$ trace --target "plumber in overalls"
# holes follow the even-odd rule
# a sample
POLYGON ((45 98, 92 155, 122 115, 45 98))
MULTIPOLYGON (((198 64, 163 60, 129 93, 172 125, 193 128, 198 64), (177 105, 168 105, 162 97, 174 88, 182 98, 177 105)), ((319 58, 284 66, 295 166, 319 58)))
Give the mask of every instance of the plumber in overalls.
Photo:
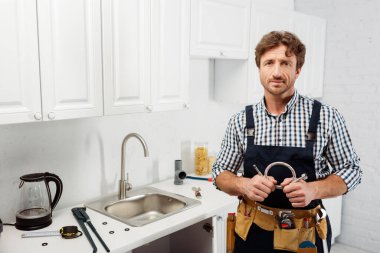
POLYGON ((230 120, 215 163, 213 167, 213 177, 216 187, 230 195, 238 196, 240 200, 236 215, 235 234, 235 253, 251 252, 266 253, 277 252, 310 252, 327 253, 331 246, 331 230, 328 214, 323 206, 322 199, 343 195, 354 189, 361 181, 362 171, 359 165, 359 158, 354 149, 343 117, 335 108, 299 94, 295 88, 295 82, 301 73, 305 58, 306 48, 296 35, 285 31, 273 31, 263 36, 257 45, 255 51, 255 59, 264 93, 263 99, 257 103, 234 115, 230 120), (241 176, 238 170, 244 161, 244 170, 241 176))

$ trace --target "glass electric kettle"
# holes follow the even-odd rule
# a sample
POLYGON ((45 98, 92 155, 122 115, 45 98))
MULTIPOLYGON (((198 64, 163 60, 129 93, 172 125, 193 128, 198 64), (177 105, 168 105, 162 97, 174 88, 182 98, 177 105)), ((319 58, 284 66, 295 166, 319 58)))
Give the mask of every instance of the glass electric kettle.
POLYGON ((37 173, 20 176, 21 181, 19 186, 20 192, 20 200, 18 212, 16 214, 16 228, 22 230, 33 230, 43 228, 51 224, 52 222, 52 211, 57 204, 61 196, 63 188, 62 181, 57 175, 47 172, 43 173, 37 173), (49 182, 54 182, 55 186, 55 194, 53 200, 50 191, 49 182))

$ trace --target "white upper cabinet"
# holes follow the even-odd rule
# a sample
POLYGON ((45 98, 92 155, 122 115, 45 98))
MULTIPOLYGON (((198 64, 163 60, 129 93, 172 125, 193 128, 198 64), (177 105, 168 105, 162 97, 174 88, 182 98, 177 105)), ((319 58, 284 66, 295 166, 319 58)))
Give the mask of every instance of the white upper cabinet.
POLYGON ((12 0, 2 0, 0 3, 0 32, 2 36, 0 40, 0 123, 13 123, 34 121, 42 118, 41 113, 40 87, 38 53, 37 21, 36 12, 36 1, 12 0))
POLYGON ((250 56, 247 61, 235 60, 215 60, 215 90, 214 98, 219 101, 224 102, 230 102, 246 104, 250 104, 258 102, 263 96, 263 89, 259 79, 258 69, 256 65, 254 53, 255 47, 264 34, 274 30, 284 30, 294 32, 306 46, 306 54, 305 63, 302 68, 301 73, 295 84, 296 89, 302 94, 311 97, 318 98, 322 97, 323 87, 324 63, 325 47, 325 37, 326 21, 320 18, 314 17, 296 12, 284 10, 270 10, 253 5, 252 11, 251 34, 251 41, 250 56))
MULTIPOLYGON (((326 21, 320 18, 292 11, 259 10, 255 12, 252 28, 252 44, 256 45, 262 37, 262 36, 271 31, 276 30, 283 30, 295 33, 306 46, 306 51, 305 62, 302 68, 301 73, 296 81, 295 87, 301 94, 310 97, 318 98, 322 97, 323 87, 325 44, 326 21)), ((253 80, 254 84, 252 92, 256 93, 252 96, 262 95, 263 91, 259 80, 258 71, 253 72, 253 80)), ((255 64, 254 68, 257 69, 255 64)))
POLYGON ((40 0, 36 1, 22 0, 2 0, 0 4, 0 31, 3 36, 0 43, 0 123, 14 123, 34 121, 99 116, 103 115, 102 96, 102 81, 100 7, 100 0, 67 0, 63 1, 53 0, 40 0))
POLYGON ((279 30, 294 32, 294 22, 293 13, 295 12, 281 10, 275 11, 258 10, 253 13, 251 32, 252 36, 252 56, 249 63, 249 78, 250 84, 248 96, 247 101, 251 102, 250 99, 253 99, 253 102, 259 100, 263 95, 263 89, 259 78, 259 74, 254 57, 255 47, 260 40, 263 36, 271 31, 281 31, 279 30))
POLYGON ((110 0, 102 2, 103 20, 103 60, 104 82, 104 113, 107 115, 137 112, 142 112, 146 111, 150 100, 150 66, 149 62, 150 58, 150 0, 110 0))
POLYGON ((249 36, 251 5, 251 0, 191 0, 191 48, 190 52, 192 56, 211 58, 238 59, 247 59, 249 52, 249 36))
POLYGON ((38 0, 38 16, 39 34, 42 99, 43 116, 44 120, 76 118, 83 117, 99 116, 103 115, 102 100, 102 79, 101 44, 101 19, 100 0, 38 0))
MULTIPOLYGON (((255 16, 252 27, 252 44, 256 45, 264 34, 274 30, 280 30, 289 31, 295 33, 306 47, 306 52, 305 61, 300 74, 296 82, 295 87, 301 94, 309 97, 318 98, 322 97, 323 85, 325 46, 326 22, 324 19, 292 11, 269 11, 261 10, 255 12, 254 16, 255 16)), ((262 90, 258 74, 258 71, 255 71, 253 77, 254 86, 252 90, 256 93, 262 94, 262 90)))
POLYGON ((250 54, 248 60, 249 61, 233 60, 215 60, 215 99, 222 102, 228 102, 246 104, 253 104, 263 97, 263 89, 259 77, 254 54, 256 45, 262 37, 262 36, 271 31, 276 30, 284 30, 293 31, 294 23, 291 12, 282 10, 283 11, 267 11, 264 9, 257 10, 256 5, 252 5, 251 34, 250 54))
POLYGON ((306 55, 305 62, 300 75, 296 83, 296 86, 300 93, 310 97, 321 98, 323 94, 324 72, 325 47, 326 33, 326 20, 320 18, 307 15, 300 13, 295 13, 294 18, 295 28, 295 32, 306 46, 306 55))
POLYGON ((188 108, 189 80, 189 40, 190 18, 190 0, 152 0, 151 39, 151 95, 152 111, 172 110, 188 108))
POLYGON ((253 7, 255 11, 266 10, 282 10, 293 11, 294 9, 294 0, 252 0, 253 7))
POLYGON ((189 54, 190 0, 111 0, 103 2, 103 32, 104 86, 104 98, 105 114, 110 115, 114 114, 181 109, 188 107, 189 54))

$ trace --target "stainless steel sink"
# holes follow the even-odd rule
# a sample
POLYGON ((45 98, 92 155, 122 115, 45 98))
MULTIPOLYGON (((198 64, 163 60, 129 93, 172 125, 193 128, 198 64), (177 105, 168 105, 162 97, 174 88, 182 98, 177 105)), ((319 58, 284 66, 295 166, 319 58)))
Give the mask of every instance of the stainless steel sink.
POLYGON ((118 200, 117 195, 86 204, 84 205, 87 207, 132 226, 136 227, 145 225, 183 211, 200 204, 200 201, 176 194, 168 192, 151 187, 143 187, 145 188, 135 189, 127 192, 125 199, 118 200))

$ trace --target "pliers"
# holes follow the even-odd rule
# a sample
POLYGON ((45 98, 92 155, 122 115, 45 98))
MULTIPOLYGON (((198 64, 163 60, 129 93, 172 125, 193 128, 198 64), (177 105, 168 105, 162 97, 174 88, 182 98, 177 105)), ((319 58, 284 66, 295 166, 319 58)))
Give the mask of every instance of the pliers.
POLYGON ((86 212, 86 208, 84 207, 78 207, 76 208, 72 208, 72 211, 74 216, 78 222, 87 238, 93 249, 93 252, 95 253, 97 252, 97 248, 94 242, 85 225, 86 222, 88 225, 97 237, 107 252, 110 252, 110 250, 105 243, 96 230, 86 212))

